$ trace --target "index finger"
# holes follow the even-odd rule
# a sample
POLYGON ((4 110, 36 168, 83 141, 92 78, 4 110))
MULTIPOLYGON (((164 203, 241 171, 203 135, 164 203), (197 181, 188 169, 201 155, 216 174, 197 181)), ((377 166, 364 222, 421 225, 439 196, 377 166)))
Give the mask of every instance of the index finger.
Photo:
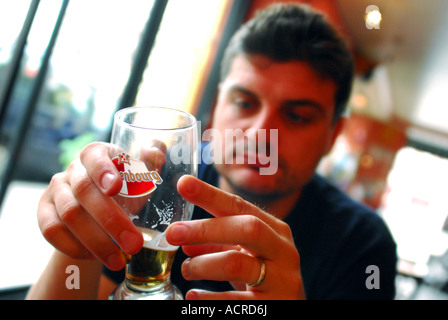
POLYGON ((185 175, 179 179, 177 186, 179 193, 188 201, 202 208, 216 217, 220 217, 234 215, 252 215, 257 217, 269 225, 277 225, 278 219, 237 195, 232 194, 215 187, 189 175, 185 175))

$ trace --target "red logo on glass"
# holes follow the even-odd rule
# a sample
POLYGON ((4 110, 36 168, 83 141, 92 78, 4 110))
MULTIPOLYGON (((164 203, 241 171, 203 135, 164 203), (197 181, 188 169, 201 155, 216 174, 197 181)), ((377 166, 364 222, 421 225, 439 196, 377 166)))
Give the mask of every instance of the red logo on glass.
POLYGON ((138 160, 130 159, 129 155, 122 153, 112 159, 112 160, 116 167, 119 171, 123 181, 122 189, 118 194, 125 197, 140 197, 149 194, 155 190, 158 184, 161 184, 163 181, 157 171, 149 171, 144 162, 138 160))

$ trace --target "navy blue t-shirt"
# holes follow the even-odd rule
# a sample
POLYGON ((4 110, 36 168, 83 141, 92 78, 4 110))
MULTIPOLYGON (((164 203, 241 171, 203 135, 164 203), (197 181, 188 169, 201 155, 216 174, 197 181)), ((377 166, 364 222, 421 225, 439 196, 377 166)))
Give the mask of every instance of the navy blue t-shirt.
MULTIPOLYGON (((318 175, 315 175, 304 188, 300 198, 294 208, 284 220, 290 226, 301 261, 301 271, 306 297, 312 300, 335 299, 393 299, 395 295, 396 255, 396 245, 387 227, 379 215, 371 209, 354 201, 345 194, 318 175)), ((206 281, 187 281, 181 276, 180 268, 183 261, 188 257, 179 249, 174 260, 171 275, 172 282, 185 294, 190 289, 197 288, 214 291, 227 291, 233 289, 228 282, 206 281)), ((198 178, 217 187, 218 174, 213 166, 202 163, 199 167, 198 178)), ((124 279, 124 270, 115 273, 104 267, 104 273, 118 283, 124 279)), ((196 206, 193 213, 193 219, 209 218, 213 216, 196 206)))

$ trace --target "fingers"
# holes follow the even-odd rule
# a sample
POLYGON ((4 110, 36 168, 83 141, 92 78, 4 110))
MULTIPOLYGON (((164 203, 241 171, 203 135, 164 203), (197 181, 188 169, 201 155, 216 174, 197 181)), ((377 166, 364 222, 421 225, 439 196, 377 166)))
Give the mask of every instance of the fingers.
POLYGON ((200 290, 195 289, 188 292, 185 296, 186 300, 247 300, 264 299, 266 298, 260 297, 260 293, 255 294, 253 291, 248 291, 240 292, 242 291, 215 292, 200 290))
POLYGON ((151 171, 151 170, 160 171, 162 166, 163 166, 166 161, 166 146, 162 143, 163 147, 155 146, 152 147, 148 149, 142 149, 141 152, 140 157, 142 161, 146 163, 147 169, 151 171))
POLYGON ((83 239, 81 242, 103 261, 106 257, 102 250, 109 252, 113 249, 107 243, 103 238, 110 237, 128 254, 133 254, 139 251, 143 244, 143 239, 141 234, 129 218, 112 198, 104 195, 96 186, 88 175, 82 173, 83 168, 79 166, 76 173, 71 176, 70 183, 74 198, 71 200, 79 204, 75 210, 69 210, 56 204, 56 208, 62 221, 71 229, 78 230, 77 234, 83 239), (88 234, 93 231, 91 226, 94 222, 99 233, 95 236, 88 234))
MULTIPOLYGON (((133 254, 139 251, 143 244, 143 237, 119 204, 112 197, 120 191, 122 184, 122 179, 117 169, 111 160, 111 145, 104 143, 91 143, 82 150, 79 160, 73 162, 65 172, 55 175, 46 191, 41 199, 38 211, 38 217, 39 225, 44 236, 56 249, 74 258, 82 258, 92 256, 96 257, 113 271, 123 268, 125 264, 122 251, 128 254, 133 254)), ((150 148, 141 151, 140 160, 145 161, 152 170, 159 170, 165 161, 166 149, 165 144, 155 141, 150 148)))
POLYGON ((80 154, 80 160, 84 167, 87 168, 87 173, 98 188, 106 195, 112 196, 116 194, 120 191, 122 184, 122 180, 116 167, 110 159, 108 145, 105 143, 91 143, 84 148, 80 154))
POLYGON ((186 175, 179 179, 177 186, 179 193, 188 201, 204 209, 216 217, 242 215, 251 215, 260 219, 280 233, 285 234, 289 234, 289 227, 285 223, 260 209, 256 206, 236 195, 228 193, 222 190, 208 184, 190 175, 186 175))
POLYGON ((217 217, 222 216, 238 214, 256 214, 258 208, 242 200, 240 197, 230 194, 212 186, 192 176, 187 175, 179 179, 177 187, 180 194, 187 200, 201 207, 212 214, 217 217))
POLYGON ((181 247, 183 248, 182 249, 187 256, 194 257, 200 255, 231 250, 240 250, 241 248, 240 246, 224 245, 185 245, 181 247))
MULTIPOLYGON (((125 260, 120 250, 115 243, 112 242, 109 235, 105 232, 79 204, 73 204, 73 201, 67 201, 66 204, 72 202, 64 208, 60 208, 59 205, 64 203, 58 194, 55 200, 56 206, 56 211, 61 213, 59 217, 63 225, 73 236, 79 242, 93 255, 113 270, 119 270, 124 266, 125 260)), ((68 198, 71 196, 67 194, 63 197, 68 198)))
POLYGON ((183 245, 208 244, 240 245, 254 254, 265 259, 274 259, 277 255, 279 246, 283 244, 283 239, 277 236, 275 231, 268 225, 259 218, 249 215, 243 216, 233 216, 199 220, 178 222, 174 223, 167 228, 166 235, 167 241, 173 245, 179 246, 183 245))
MULTIPOLYGON (((125 261, 122 251, 128 254, 133 254, 139 251, 143 244, 143 237, 128 216, 111 196, 117 195, 122 186, 122 179, 117 169, 111 159, 111 145, 104 143, 91 143, 82 150, 79 160, 73 162, 65 172, 55 175, 41 199, 38 210, 38 222, 44 237, 58 250, 74 258, 96 257, 113 271, 124 267, 125 261)), ((150 163, 151 170, 159 170, 165 161, 166 148, 162 143, 153 142, 152 147, 141 151, 140 160, 150 163)))
MULTIPOLYGON (((112 147, 108 143, 94 142, 85 147, 80 154, 80 158, 81 162, 86 169, 88 174, 97 187, 99 189, 106 195, 111 196, 116 195, 120 190, 122 186, 122 179, 117 169, 111 160, 111 158, 118 155, 122 150, 118 151, 116 146, 112 147)), ((165 144, 159 141, 153 140, 148 148, 143 148, 140 153, 140 160, 145 162, 149 170, 159 170, 166 161, 166 154, 167 150, 165 144)))
POLYGON ((90 216, 85 211, 73 197, 70 188, 62 184, 58 187, 58 192, 54 197, 54 203, 48 201, 50 191, 45 192, 39 204, 38 223, 44 237, 58 250, 68 255, 73 258, 81 259, 95 256, 112 270, 118 270, 124 267, 125 261, 120 249, 114 244, 110 238, 90 216))
POLYGON ((86 170, 79 161, 75 161, 65 172, 55 175, 52 179, 39 204, 38 213, 38 222, 44 237, 58 250, 74 258, 84 258, 90 256, 94 256, 111 269, 116 270, 123 268, 125 263, 121 249, 129 255, 138 252, 143 244, 143 239, 141 234, 133 224, 129 218, 112 198, 104 194, 87 174, 86 170))
POLYGON ((254 254, 267 259, 273 259, 278 252, 277 248, 286 240, 292 240, 290 228, 285 223, 239 197, 216 188, 191 176, 183 176, 178 183, 178 190, 185 199, 201 207, 218 218, 210 219, 179 222, 172 225, 167 229, 167 240, 174 245, 213 244, 240 245, 254 254))
POLYGON ((262 262, 257 258, 240 251, 228 251, 198 256, 187 259, 182 265, 182 275, 187 280, 201 280, 230 281, 237 291, 229 292, 212 292, 197 290, 193 290, 188 293, 186 299, 221 299, 294 299, 304 299, 305 297, 299 262, 297 255, 288 255, 284 260, 278 261, 263 260, 262 262), (250 287, 249 283, 258 284, 250 287), (261 266, 264 261, 264 268, 261 266))
POLYGON ((70 253, 69 255, 74 258, 84 258, 88 256, 90 252, 85 248, 61 222, 55 209, 54 205, 47 201, 48 196, 48 192, 43 194, 43 195, 39 203, 38 208, 39 215, 38 216, 38 225, 45 239, 53 245, 58 250, 65 253, 70 253))
POLYGON ((182 264, 182 274, 186 280, 202 280, 205 273, 208 280, 221 281, 229 281, 233 282, 252 283, 256 282, 260 273, 260 263, 258 259, 254 257, 237 250, 229 250, 223 252, 213 253, 205 255, 201 255, 194 258, 188 259, 182 264))
POLYGON ((171 244, 183 246, 185 252, 192 257, 184 262, 182 269, 184 277, 188 280, 199 280, 204 279, 222 281, 230 281, 236 289, 245 291, 217 293, 196 290, 190 291, 187 295, 187 299, 242 299, 303 298, 303 287, 301 283, 300 257, 294 243, 290 228, 287 224, 239 197, 209 185, 191 176, 183 176, 178 183, 179 193, 187 200, 211 213, 216 218, 200 220, 176 222, 169 227, 166 232, 166 238, 171 244), (261 285, 254 287, 243 284, 256 283, 261 275, 261 285), (228 248, 233 245, 233 249, 228 248))

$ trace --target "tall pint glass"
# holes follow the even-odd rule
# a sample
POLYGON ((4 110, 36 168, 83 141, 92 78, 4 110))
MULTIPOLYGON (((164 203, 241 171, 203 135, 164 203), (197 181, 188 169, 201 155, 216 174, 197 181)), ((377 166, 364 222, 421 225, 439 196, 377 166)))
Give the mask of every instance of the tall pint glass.
POLYGON ((124 282, 111 294, 110 299, 119 300, 149 299, 154 300, 174 300, 183 299, 182 294, 170 281, 170 273, 173 260, 178 247, 170 245, 165 239, 165 230, 172 222, 191 219, 193 205, 181 197, 177 190, 177 183, 180 177, 186 174, 197 176, 197 154, 198 136, 196 119, 188 113, 175 109, 156 107, 131 107, 119 111, 115 114, 111 142, 111 158, 121 175, 123 184, 119 193, 115 198, 125 212, 142 233, 144 241, 143 248, 137 253, 127 258, 127 262, 124 282))

